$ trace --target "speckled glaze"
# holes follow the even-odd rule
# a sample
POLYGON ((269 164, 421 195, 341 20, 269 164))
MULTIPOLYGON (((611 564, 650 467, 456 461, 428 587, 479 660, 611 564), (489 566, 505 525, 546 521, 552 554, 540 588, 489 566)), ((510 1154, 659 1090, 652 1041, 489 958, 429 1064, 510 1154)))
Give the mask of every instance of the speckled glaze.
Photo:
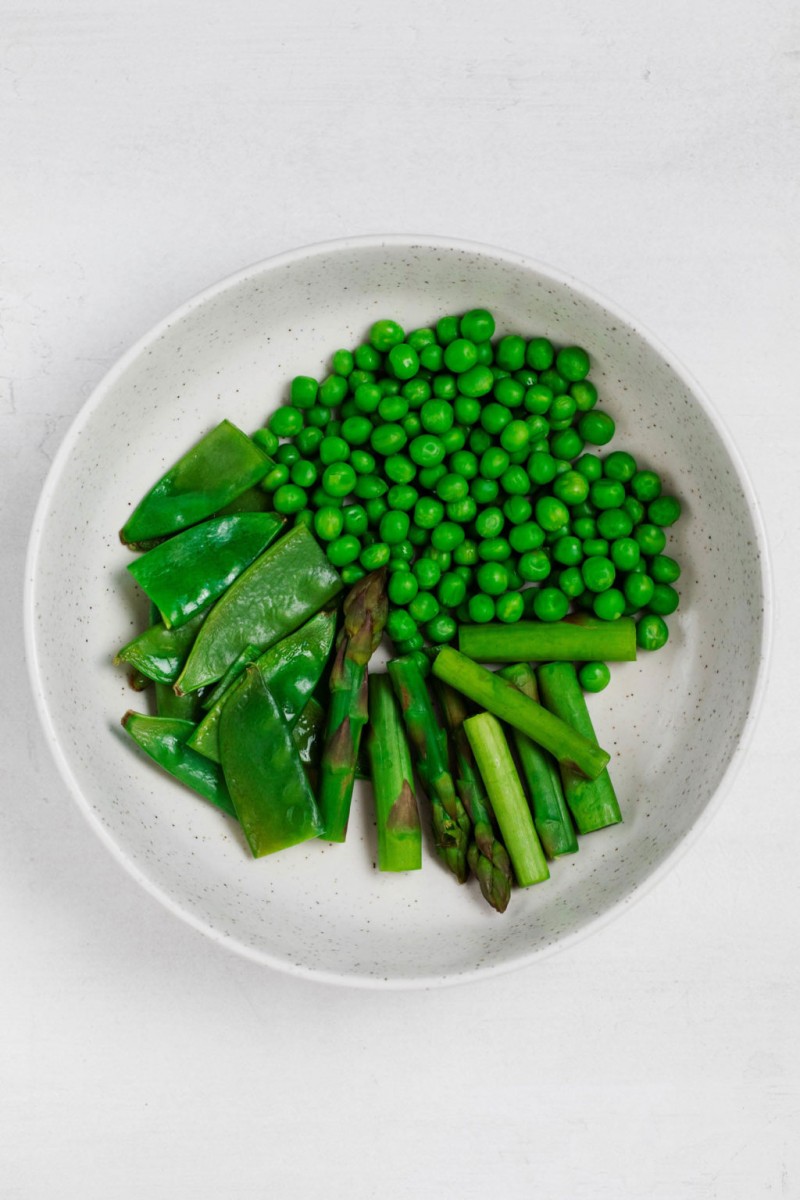
POLYGON ((263 963, 337 983, 425 986, 470 979, 520 965, 568 943, 620 911, 667 869, 703 826, 744 749, 765 674, 767 576, 759 513, 730 440, 698 387, 652 337, 577 282, 511 252, 438 238, 368 237, 305 248, 249 268, 190 301, 129 351, 90 398, 64 441, 43 493, 31 536, 26 599, 27 642, 32 682, 48 740, 70 790, 96 830, 131 873, 173 911, 220 942, 263 963), (223 416, 249 431, 263 424, 296 373, 323 374, 331 351, 360 342, 373 319, 391 315, 409 329, 478 305, 492 308, 500 329, 585 345, 593 359, 592 377, 619 428, 612 448, 630 449, 641 463, 658 470, 686 508, 666 547, 683 565, 680 609, 670 620, 671 641, 663 651, 614 668, 610 688, 589 700, 600 743, 608 749, 625 823, 583 839, 579 855, 554 863, 549 883, 514 893, 508 912, 499 918, 482 900, 474 883, 459 888, 429 852, 422 872, 403 876, 378 874, 369 791, 358 790, 347 844, 307 843, 268 859, 252 861, 235 824, 161 773, 126 740, 118 721, 128 707, 147 709, 147 699, 131 691, 111 657, 146 621, 146 607, 125 570, 130 555, 116 537, 132 506, 170 464, 223 416))

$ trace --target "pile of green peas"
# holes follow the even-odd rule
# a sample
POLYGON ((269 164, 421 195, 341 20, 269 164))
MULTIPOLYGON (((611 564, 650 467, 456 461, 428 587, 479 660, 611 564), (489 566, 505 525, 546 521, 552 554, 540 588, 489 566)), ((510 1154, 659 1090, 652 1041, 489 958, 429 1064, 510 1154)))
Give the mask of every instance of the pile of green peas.
MULTIPOLYGON (((680 517, 680 501, 663 493, 661 478, 621 449, 599 456, 616 432, 613 418, 599 407, 587 352, 579 346, 555 347, 547 337, 496 336, 495 320, 480 307, 408 333, 393 319, 376 320, 363 345, 334 352, 327 377, 295 376, 287 400, 253 437, 275 462, 261 486, 271 494, 275 510, 308 525, 348 586, 373 569, 388 566, 389 634, 399 654, 452 641, 460 623, 514 622, 524 618, 555 621, 583 609, 604 621, 635 614, 638 646, 653 651, 668 641, 666 619, 678 605, 679 564, 666 553, 667 529, 680 517)), ((607 681, 604 664, 589 664, 583 671, 586 690, 599 690, 607 681)))

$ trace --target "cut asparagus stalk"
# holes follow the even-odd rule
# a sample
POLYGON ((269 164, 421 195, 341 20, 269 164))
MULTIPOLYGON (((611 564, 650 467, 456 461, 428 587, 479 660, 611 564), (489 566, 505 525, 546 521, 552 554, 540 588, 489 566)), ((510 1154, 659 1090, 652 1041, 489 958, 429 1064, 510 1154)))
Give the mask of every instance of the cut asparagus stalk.
POLYGON ((567 764, 590 778, 596 778, 609 762, 610 756, 598 746, 596 740, 585 737, 568 724, 520 692, 509 683, 450 647, 443 647, 433 662, 433 674, 453 686, 492 714, 519 729, 553 754, 560 764, 567 764))
POLYGON ((516 770, 506 738, 500 723, 488 711, 466 719, 463 725, 490 799, 519 885, 525 887, 541 882, 549 878, 549 869, 533 823, 533 819, 516 770))
POLYGON ((469 624, 461 626, 459 634, 459 650, 472 659, 483 662, 504 663, 566 661, 634 661, 636 657, 635 621, 628 616, 614 621, 584 623, 567 620, 556 622, 521 621, 514 624, 469 624))
POLYGON ((388 674, 374 674, 369 677, 369 728, 367 742, 376 812, 378 839, 378 866, 381 871, 398 872, 421 869, 422 864, 422 841, 420 821, 415 794, 412 763, 402 718, 388 674))
MULTIPOLYGON (((578 844, 569 810, 565 800, 558 767, 553 757, 525 734, 514 728, 513 737, 522 776, 527 786, 532 806, 535 827, 546 854, 551 858, 577 852, 578 844)), ((538 702, 539 698, 534 671, 528 663, 508 665, 498 673, 524 694, 538 702)))
MULTIPOLYGON (((622 817, 616 795, 606 768, 593 780, 586 779, 569 764, 561 763, 560 768, 564 794, 575 820, 579 833, 584 834, 620 822, 622 817)), ((549 663, 538 667, 537 674, 539 692, 546 707, 567 722, 587 739, 595 739, 595 733, 575 668, 572 663, 549 663)))

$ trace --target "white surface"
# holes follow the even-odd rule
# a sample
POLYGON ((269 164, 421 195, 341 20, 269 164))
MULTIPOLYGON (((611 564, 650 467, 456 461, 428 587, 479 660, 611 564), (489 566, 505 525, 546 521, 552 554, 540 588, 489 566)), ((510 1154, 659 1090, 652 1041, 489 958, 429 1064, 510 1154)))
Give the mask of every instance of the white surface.
POLYGON ((796 622, 800 418, 796 399, 800 26, 789 2, 644 7, 627 1, 353 6, 178 3, 13 6, 4 0, 0 69, 3 242, 0 390, 3 505, 4 750, 0 872, 4 982, 0 995, 0 1190, 4 1197, 253 1197, 483 1196, 491 1186, 511 1200, 536 1195, 569 1199, 799 1196, 798 889, 796 622), (189 294, 242 265, 303 242, 386 229, 439 232, 494 242, 540 257, 590 281, 655 330, 705 384, 744 455, 771 533, 777 601, 773 676, 751 754, 711 828, 670 877, 622 919, 568 952, 510 976, 453 990, 390 995, 342 991, 284 977, 227 954, 163 910, 123 874, 66 795, 36 723, 21 656, 21 575, 29 523, 50 458, 85 397, 122 349, 189 294))

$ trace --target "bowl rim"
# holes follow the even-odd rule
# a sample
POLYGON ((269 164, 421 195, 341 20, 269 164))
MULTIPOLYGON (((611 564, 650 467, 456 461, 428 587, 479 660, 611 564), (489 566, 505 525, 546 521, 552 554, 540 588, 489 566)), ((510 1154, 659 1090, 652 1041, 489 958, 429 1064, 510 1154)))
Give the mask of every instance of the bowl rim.
POLYGON ((373 990, 422 990, 486 980, 522 969, 573 946, 610 923, 654 889, 697 842, 721 808, 751 744, 762 709, 773 642, 773 569, 763 512, 742 457, 722 417, 699 382, 680 359, 646 325, 582 280, 535 257, 479 241, 427 234, 368 234, 347 236, 309 243, 259 260, 233 272, 195 293, 146 331, 114 362, 81 406, 66 431, 44 481, 30 529, 26 554, 23 602, 24 646, 30 687, 49 750, 64 783, 91 828, 131 877, 147 892, 174 915, 221 946, 259 964, 308 981, 373 990), (760 653, 752 694, 740 736, 714 793, 662 862, 637 886, 575 932, 512 960, 457 973, 377 978, 295 964, 277 955, 258 950, 221 931, 184 908, 131 859, 93 811, 69 765, 41 682, 35 618, 39 550, 47 511, 80 434, 116 382, 147 347, 193 311, 250 278, 281 269, 297 261, 352 250, 379 249, 383 247, 466 252, 488 257, 537 273, 588 298, 647 341, 693 395, 713 425, 727 453, 752 516, 761 565, 760 578, 763 601, 760 653))

